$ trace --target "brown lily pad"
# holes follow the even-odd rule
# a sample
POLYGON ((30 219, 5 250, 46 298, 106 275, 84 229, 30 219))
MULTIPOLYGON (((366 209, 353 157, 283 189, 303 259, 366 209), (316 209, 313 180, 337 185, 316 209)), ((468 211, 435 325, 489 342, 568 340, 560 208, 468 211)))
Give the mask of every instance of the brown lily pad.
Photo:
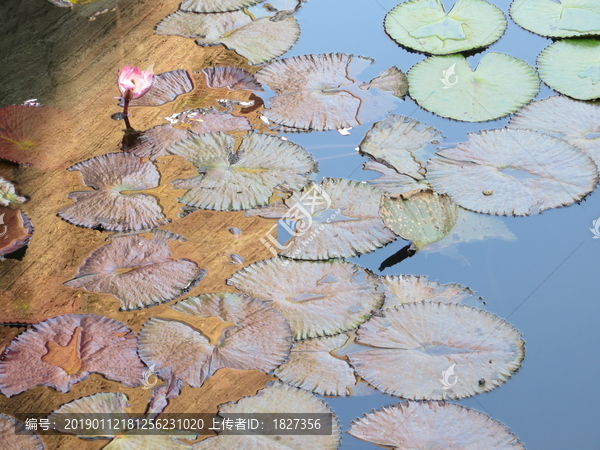
POLYGON ((4 207, 0 207, 0 257, 11 253, 19 249, 28 245, 31 239, 34 228, 26 214, 18 210, 11 209, 4 207))

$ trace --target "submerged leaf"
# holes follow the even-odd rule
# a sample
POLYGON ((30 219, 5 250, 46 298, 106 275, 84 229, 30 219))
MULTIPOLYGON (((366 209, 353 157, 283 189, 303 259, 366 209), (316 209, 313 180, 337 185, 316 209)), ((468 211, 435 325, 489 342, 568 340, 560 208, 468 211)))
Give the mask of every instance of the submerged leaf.
POLYGON ((145 157, 154 160, 159 157, 168 155, 166 149, 173 144, 190 136, 189 130, 175 128, 166 124, 153 127, 141 133, 139 137, 139 144, 133 148, 128 152, 139 157, 145 157))
POLYGON ((373 160, 364 163, 362 167, 365 170, 369 170, 379 172, 383 176, 367 181, 367 183, 389 194, 394 197, 408 197, 420 191, 432 189, 424 179, 418 181, 413 177, 400 173, 395 169, 373 160))
POLYGON ((553 89, 561 93, 580 100, 591 100, 600 98, 600 40, 594 39, 564 39, 553 43, 544 49, 538 56, 537 63, 540 76, 545 83, 553 89))
POLYGON ((221 368, 229 368, 241 370, 258 370, 269 372, 279 366, 288 356, 291 345, 291 336, 290 327, 282 316, 268 305, 255 299, 231 293, 207 294, 180 301, 171 308, 186 315, 180 315, 182 321, 166 319, 159 317, 151 318, 142 328, 139 338, 139 354, 146 364, 156 366, 158 370, 170 367, 176 377, 195 387, 201 386, 208 377, 221 368), (197 318, 218 317, 224 325, 216 339, 209 339, 196 325, 197 318))
POLYGON ((409 402, 405 404, 392 405, 368 414, 352 423, 349 434, 361 440, 399 450, 407 450, 421 448, 443 448, 449 450, 525 450, 523 444, 501 423, 480 412, 453 403, 423 402, 409 402))
POLYGON ((151 87, 146 94, 139 98, 130 101, 130 106, 159 106, 174 100, 180 95, 191 92, 194 87, 192 80, 187 71, 183 70, 174 70, 176 71, 165 72, 154 76, 154 80, 151 87))
POLYGON ((535 69, 523 61, 501 53, 489 52, 482 57, 476 69, 472 70, 464 55, 438 56, 430 57, 414 65, 408 72, 410 95, 421 107, 440 116, 466 122, 479 122, 500 118, 516 111, 534 98, 539 88, 539 81, 535 69))
POLYGON ((180 4, 180 9, 184 11, 191 11, 205 13, 220 12, 240 10, 261 2, 262 0, 185 0, 180 4))
POLYGON ((231 91, 240 90, 265 91, 255 78, 254 75, 239 67, 210 67, 202 70, 206 77, 206 82, 209 88, 217 88, 226 87, 231 91))
POLYGON ((509 121, 508 128, 513 129, 528 129, 542 132, 564 140, 584 151, 595 161, 596 165, 600 168, 600 103, 577 101, 564 96, 555 96, 542 100, 533 102, 522 109, 509 121))
POLYGON ((16 338, 8 348, 0 364, 0 390, 9 397, 41 384, 52 387, 63 393, 69 391, 72 385, 87 378, 88 374, 96 371, 109 379, 121 382, 127 386, 138 386, 142 378, 143 365, 136 352, 137 344, 136 336, 121 322, 99 315, 65 315, 49 319, 36 325, 16 338))
MULTIPOLYGON (((275 383, 260 391, 256 396, 242 398, 236 403, 227 403, 219 406, 219 414, 226 418, 228 414, 234 415, 241 414, 272 414, 271 418, 276 418, 278 414, 292 413, 297 414, 330 414, 331 420, 331 433, 320 435, 313 434, 293 435, 262 435, 258 434, 236 435, 225 434, 196 443, 193 447, 194 450, 233 449, 280 450, 304 450, 308 449, 321 450, 338 450, 341 439, 341 432, 338 420, 329 406, 321 399, 307 392, 281 383, 275 383)), ((320 424, 325 430, 325 420, 321 420, 320 424)))
POLYGON ((512 19, 520 26, 534 33, 547 37, 570 37, 600 34, 600 4, 595 0, 515 0, 511 3, 510 12, 512 19))
POLYGON ((235 151, 235 138, 221 132, 192 136, 171 146, 168 152, 184 157, 196 166, 200 175, 184 180, 176 180, 172 182, 175 188, 189 190, 177 200, 188 205, 202 209, 225 210, 241 210, 267 204, 276 187, 281 186, 296 190, 302 189, 308 180, 308 174, 316 170, 316 164, 310 154, 300 146, 289 141, 283 141, 274 136, 256 132, 252 132, 242 138, 239 148, 235 151))
POLYGON ((63 284, 75 288, 82 288, 88 291, 111 294, 121 301, 123 311, 146 307, 174 299, 186 292, 202 279, 205 273, 195 262, 185 259, 171 260, 166 234, 157 234, 148 240, 136 235, 115 237, 108 243, 92 252, 79 269, 76 277, 63 284))
POLYGON ((450 195, 457 204, 472 211, 500 215, 527 215, 560 206, 565 206, 581 199, 595 188, 598 181, 597 169, 591 158, 582 151, 564 141, 536 131, 499 129, 470 134, 468 143, 462 143, 453 148, 438 152, 439 158, 431 159, 427 167, 427 178, 437 192, 450 195))
POLYGON ((383 301, 383 294, 378 291, 372 275, 360 266, 341 260, 321 262, 288 260, 283 258, 275 258, 255 263, 235 273, 226 283, 243 292, 268 302, 290 322, 294 339, 333 335, 348 331, 366 320, 372 310, 380 307, 383 301), (274 284, 272 280, 284 280, 274 284))
POLYGON ((408 88, 408 81, 405 74, 401 72, 398 68, 394 66, 388 69, 378 76, 373 79, 367 84, 359 86, 360 89, 367 90, 371 88, 375 88, 383 92, 391 92, 395 97, 402 98, 407 94, 408 88))
POLYGON ((296 342, 291 350, 290 358, 275 371, 275 375, 288 384, 322 395, 350 395, 350 388, 356 385, 357 381, 353 370, 345 360, 332 356, 332 351, 343 346, 349 338, 345 333, 337 336, 314 338, 296 342))
POLYGON ((399 4, 387 14, 384 23, 387 34, 399 44, 417 51, 431 54, 442 55, 451 54, 488 46, 498 40, 506 30, 507 22, 502 10, 484 0, 458 0, 447 14, 441 0, 410 0, 399 4))
POLYGON ((485 311, 454 303, 425 302, 409 303, 384 310, 384 314, 373 317, 359 327, 356 342, 371 347, 348 355, 351 364, 362 378, 378 389, 388 394, 410 399, 458 399, 489 391, 503 383, 519 368, 524 357, 524 343, 519 332, 502 319, 485 311), (456 377, 447 377, 443 373, 452 366, 456 377))
POLYGON ((7 415, 0 414, 0 448, 8 450, 44 450, 46 447, 37 435, 28 428, 25 427, 22 423, 7 415))
POLYGON ((82 174, 84 184, 95 189, 94 191, 80 191, 69 193, 68 198, 76 200, 73 205, 64 207, 57 214, 69 222, 79 226, 91 228, 100 227, 112 231, 135 231, 154 228, 165 222, 165 217, 156 197, 144 193, 130 194, 125 191, 139 191, 159 186, 160 175, 154 164, 149 161, 145 161, 134 155, 122 153, 108 153, 76 164, 67 170, 78 171, 82 174))
POLYGON ((0 257, 4 256, 29 245, 34 229, 32 224, 28 217, 21 211, 0 206, 0 257))

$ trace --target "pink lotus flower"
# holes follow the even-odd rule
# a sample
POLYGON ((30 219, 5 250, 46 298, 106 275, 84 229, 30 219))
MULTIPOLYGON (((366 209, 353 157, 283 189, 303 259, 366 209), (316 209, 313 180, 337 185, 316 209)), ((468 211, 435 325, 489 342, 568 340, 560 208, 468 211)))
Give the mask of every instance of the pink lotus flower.
POLYGON ((143 71, 136 67, 130 67, 128 64, 118 71, 118 85, 124 99, 129 100, 136 99, 146 94, 152 85, 153 81, 153 73, 151 67, 147 70, 143 71))

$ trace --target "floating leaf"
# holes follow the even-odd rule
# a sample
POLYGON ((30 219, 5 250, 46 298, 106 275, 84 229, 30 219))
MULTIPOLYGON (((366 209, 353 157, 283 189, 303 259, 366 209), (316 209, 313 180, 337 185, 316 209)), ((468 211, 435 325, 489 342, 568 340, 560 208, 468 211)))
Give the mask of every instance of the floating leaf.
POLYGON ((201 46, 211 46, 222 44, 249 60, 253 64, 261 63, 283 55, 296 43, 300 33, 300 28, 295 18, 291 16, 275 21, 268 17, 252 20, 251 16, 242 11, 225 12, 208 14, 201 14, 183 11, 177 11, 167 17, 157 25, 156 33, 162 35, 177 35, 192 38, 197 38, 196 43, 201 46))
POLYGON ((270 206, 257 211, 258 215, 265 217, 261 212, 271 217, 282 217, 278 223, 282 224, 293 236, 283 245, 278 244, 273 235, 276 231, 276 223, 267 235, 272 244, 265 241, 265 245, 275 245, 281 250, 281 255, 296 259, 317 260, 352 257, 359 254, 371 252, 387 244, 395 239, 394 234, 388 230, 379 215, 378 207, 381 196, 379 191, 362 183, 343 179, 325 178, 320 185, 310 184, 301 192, 296 192, 285 202, 288 208, 282 211, 279 205, 270 206), (275 210, 283 212, 283 216, 274 215, 275 210))
POLYGON ((580 100, 591 100, 600 98, 600 40, 592 39, 565 39, 553 43, 544 49, 537 58, 537 65, 541 79, 553 89, 561 93, 580 100))
POLYGON ((416 155, 420 151, 427 145, 438 142, 442 137, 440 132, 436 129, 404 116, 390 114, 382 121, 376 122, 366 134, 359 146, 359 154, 371 156, 377 161, 388 165, 401 174, 407 175, 417 180, 423 179, 425 171, 416 155))
MULTIPOLYGON (((384 77, 379 86, 384 88, 382 92, 374 93, 369 87, 378 87, 377 81, 374 85, 361 85, 356 76, 374 61, 369 58, 338 53, 316 55, 310 54, 275 61, 257 72, 256 77, 259 82, 270 87, 277 94, 270 99, 271 105, 264 113, 267 118, 277 124, 301 130, 315 130, 319 131, 348 128, 360 125, 364 121, 379 117, 382 111, 394 109, 397 94, 405 91, 406 79, 402 76, 396 76, 397 86, 390 85, 390 77, 384 77)), ((389 70, 383 73, 389 75, 389 70)))
POLYGON ((44 450, 46 447, 37 435, 24 426, 22 423, 7 415, 0 414, 0 448, 8 450, 44 450))
POLYGON ((14 185, 0 176, 0 206, 10 206, 10 205, 23 203, 27 200, 25 197, 21 197, 16 194, 16 190, 14 185))
POLYGON ((509 129, 528 129, 542 132, 564 140, 586 152, 600 168, 600 104, 573 100, 564 96, 554 96, 543 100, 533 102, 522 109, 512 118, 508 125, 509 129))
POLYGON ((201 386, 208 377, 221 368, 229 368, 243 370, 258 370, 269 372, 279 366, 288 356, 291 345, 291 334, 289 326, 281 315, 263 302, 236 294, 223 293, 219 294, 207 294, 180 301, 171 308, 189 316, 182 315, 181 319, 185 322, 158 317, 152 318, 144 325, 140 333, 139 355, 150 366, 155 365, 158 370, 170 367, 176 377, 195 387, 201 386), (210 339, 194 325, 198 317, 218 317, 223 324, 222 330, 214 340, 210 339))
POLYGON ((396 275, 378 278, 384 290, 385 300, 383 308, 389 308, 408 303, 412 303, 424 301, 431 301, 449 303, 460 303, 476 295, 474 292, 467 288, 455 283, 443 285, 428 279, 424 276, 404 275, 396 275))
POLYGON ((296 342, 291 351, 289 360, 275 370, 275 375, 288 384, 322 395, 350 395, 350 388, 356 385, 356 380, 353 370, 345 360, 334 357, 330 352, 343 346, 349 337, 345 333, 337 336, 314 338, 296 342))
POLYGON ((365 170, 370 170, 378 172, 383 175, 373 180, 368 180, 367 183, 393 196, 408 197, 419 191, 431 189, 428 183, 424 180, 416 181, 413 177, 400 173, 396 170, 384 164, 372 160, 364 163, 362 167, 365 170))
POLYGON ((440 116, 468 122, 480 122, 499 118, 514 112, 534 98, 539 88, 539 80, 534 69, 523 61, 501 53, 489 52, 482 57, 474 72, 463 55, 458 55, 430 57, 414 65, 407 74, 410 87, 410 95, 421 107, 440 116))
POLYGON ((76 277, 63 284, 75 288, 82 288, 88 291, 111 294, 121 301, 123 311, 146 307, 174 299, 186 292, 202 279, 206 271, 198 266, 195 262, 185 259, 171 260, 167 242, 168 236, 161 233, 147 239, 134 235, 115 237, 108 243, 92 252, 79 269, 76 277))
POLYGON ((238 149, 234 152, 235 138, 221 132, 192 136, 171 146, 169 152, 184 157, 198 168, 200 175, 184 180, 176 180, 172 182, 175 188, 189 190, 177 200, 188 205, 202 209, 225 210, 241 210, 268 203, 274 189, 278 186, 299 190, 306 184, 310 172, 316 171, 316 164, 310 154, 300 146, 289 141, 283 141, 274 136, 256 132, 252 132, 244 136, 238 149))
POLYGON ((600 4, 594 0, 514 0, 510 7, 510 13, 513 20, 520 26, 534 33, 547 37, 570 37, 600 34, 600 4))
POLYGON ((195 133, 200 134, 221 131, 225 132, 250 131, 252 127, 247 117, 235 116, 229 113, 212 111, 198 111, 197 114, 188 113, 182 122, 189 124, 189 130, 195 133))
POLYGON ((226 87, 231 91, 240 90, 265 91, 253 75, 245 70, 238 67, 210 67, 202 70, 206 77, 206 82, 209 88, 217 88, 226 87))
POLYGON ((154 164, 149 161, 145 161, 134 155, 122 153, 110 153, 83 161, 72 166, 68 170, 81 172, 84 184, 95 189, 94 191, 80 191, 69 193, 68 198, 76 200, 73 205, 65 207, 58 211, 58 215, 69 222, 79 226, 91 228, 99 227, 112 231, 135 231, 154 228, 165 222, 165 217, 155 196, 140 193, 132 194, 127 191, 139 191, 159 186, 160 175, 154 164))
POLYGON ((524 343, 519 332, 502 319, 485 311, 454 303, 425 302, 409 303, 384 310, 383 314, 373 317, 359 327, 356 342, 371 347, 348 355, 351 364, 362 378, 378 389, 389 394, 409 399, 458 399, 489 391, 503 383, 519 368, 524 355, 524 343), (439 379, 455 363, 455 377, 443 378, 444 384, 439 379))
POLYGON ((29 245, 34 229, 32 224, 28 217, 22 212, 4 207, 0 207, 0 257, 4 256, 29 245))
POLYGON ((415 192, 415 194, 405 199, 384 197, 381 204, 380 213, 387 227, 404 239, 412 242, 418 250, 445 237, 455 225, 458 215, 458 208, 447 195, 439 195, 431 191, 415 192))
POLYGON ((20 393, 34 386, 43 384, 64 393, 69 391, 72 385, 87 378, 88 374, 96 371, 109 379, 121 382, 127 386, 138 386, 142 377, 143 365, 136 353, 137 343, 136 336, 121 322, 99 315, 63 315, 44 321, 20 335, 10 344, 0 364, 0 390, 9 397, 20 393))
POLYGON ((240 10, 261 2, 262 0, 184 0, 180 6, 180 9, 186 11, 191 11, 203 13, 222 12, 240 10))
POLYGON ((139 157, 146 157, 154 161, 157 157, 169 155, 166 149, 173 144, 190 136, 189 131, 182 129, 175 128, 170 125, 158 125, 147 130, 141 133, 139 137, 139 144, 130 150, 130 153, 139 157))
POLYGON ((375 88, 383 92, 391 92, 395 97, 402 98, 407 94, 408 88, 408 82, 405 74, 401 72, 398 68, 394 66, 388 69, 381 74, 370 81, 369 83, 359 86, 360 89, 367 90, 371 88, 375 88))
MULTIPOLYGON (((329 450, 338 450, 341 439, 341 431, 337 418, 329 406, 319 398, 305 391, 280 383, 275 383, 260 391, 256 396, 243 398, 236 403, 227 403, 219 407, 219 413, 225 417, 229 414, 273 414, 273 418, 282 413, 307 414, 331 414, 331 433, 323 435, 310 434, 298 435, 229 435, 225 434, 196 443, 193 447, 194 450, 232 449, 291 450, 304 450, 308 449, 329 450)), ((323 419, 320 423, 324 426, 323 419)))
POLYGON ((371 311, 380 307, 383 301, 383 294, 378 292, 373 276, 360 266, 345 261, 337 260, 322 262, 288 260, 283 258, 275 258, 255 263, 235 273, 227 282, 243 292, 268 302, 287 319, 291 327, 294 339, 298 339, 339 334, 354 328, 368 318, 371 311), (273 283, 273 280, 285 280, 281 283, 273 283))
POLYGON ((402 45, 420 52, 439 55, 451 54, 488 46, 498 40, 503 34, 508 23, 502 11, 497 7, 483 0, 458 0, 447 14, 441 0, 410 0, 399 4, 386 15, 384 26, 388 35, 397 42, 402 45))
POLYGON ((359 439, 379 445, 401 450, 438 447, 450 450, 525 450, 523 444, 501 423, 480 412, 453 403, 423 402, 409 402, 405 404, 392 405, 366 415, 353 423, 348 433, 359 439))
POLYGON ((453 148, 438 152, 439 158, 431 159, 427 167, 427 179, 437 192, 450 195, 455 202, 465 208, 478 212, 500 215, 527 215, 560 206, 565 206, 581 199, 594 189, 598 180, 598 172, 591 158, 582 151, 564 141, 536 131, 499 129, 470 134, 468 143, 462 143, 453 148))
POLYGON ((154 76, 153 82, 151 87, 146 94, 139 98, 130 101, 130 106, 159 106, 174 100, 180 95, 191 92, 194 87, 192 80, 187 71, 183 70, 174 70, 176 71, 165 72, 154 76))

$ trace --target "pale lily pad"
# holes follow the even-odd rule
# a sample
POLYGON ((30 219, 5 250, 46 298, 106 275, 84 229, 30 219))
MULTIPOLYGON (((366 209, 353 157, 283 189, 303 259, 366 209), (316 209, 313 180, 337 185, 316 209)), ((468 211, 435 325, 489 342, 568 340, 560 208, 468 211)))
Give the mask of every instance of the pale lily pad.
POLYGON ((139 137, 139 143, 128 152, 139 157, 145 157, 154 160, 161 156, 165 156, 169 154, 166 150, 173 144, 190 136, 189 130, 176 128, 166 124, 153 127, 141 133, 139 137))
POLYGON ((541 79, 554 90, 579 100, 591 100, 600 98, 600 40, 594 39, 565 39, 553 43, 544 49, 537 58, 537 65, 541 79))
POLYGON ((166 219, 156 198, 152 195, 140 193, 130 193, 126 191, 139 191, 159 186, 160 175, 155 165, 134 155, 122 153, 108 153, 76 164, 67 170, 78 171, 82 174, 84 184, 95 189, 94 191, 80 191, 69 193, 68 198, 76 200, 73 205, 65 207, 58 211, 58 215, 69 222, 76 225, 90 228, 101 227, 106 230, 115 231, 135 231, 154 228, 165 223, 166 219))
POLYGON ((235 151, 235 138, 221 132, 192 136, 171 146, 167 151, 185 158, 196 166, 200 175, 184 180, 176 180, 171 183, 177 189, 189 189, 178 201, 193 207, 216 210, 241 210, 267 204, 274 190, 278 186, 299 190, 308 182, 308 174, 316 170, 316 164, 310 154, 303 148, 289 141, 283 141, 274 136, 256 132, 252 132, 242 138, 239 148, 235 151))
POLYGON ((251 16, 242 11, 237 11, 205 14, 183 11, 177 11, 164 19, 156 28, 156 33, 164 35, 177 35, 196 39, 196 43, 201 46, 211 46, 222 44, 249 60, 253 64, 261 63, 279 57, 288 51, 296 42, 300 34, 300 28, 294 16, 286 16, 281 20, 271 20, 275 17, 264 17, 253 21, 251 16))
POLYGON ((564 96, 555 96, 531 103, 518 112, 509 122, 508 129, 528 129, 542 132, 564 140, 586 152, 600 168, 600 103, 577 101, 564 96))
POLYGON ((261 2, 262 0, 185 0, 180 4, 180 9, 186 11, 191 11, 205 13, 220 12, 240 10, 261 2))
POLYGON ((514 0, 511 4, 510 13, 513 20, 520 26, 534 33, 547 37, 570 37, 600 34, 600 4, 595 0, 514 0))
POLYGON ((185 115, 182 115, 181 122, 189 125, 189 131, 198 134, 202 134, 219 131, 226 132, 251 131, 252 127, 249 121, 246 117, 236 116, 232 114, 225 112, 198 110, 188 111, 185 115))
POLYGON ((453 148, 438 152, 439 158, 431 159, 427 167, 427 179, 437 192, 450 195, 458 205, 476 212, 500 215, 527 215, 551 208, 568 205, 580 200, 595 188, 598 181, 598 172, 593 160, 581 150, 564 141, 536 131, 499 129, 470 134, 468 143, 462 143, 453 148))
MULTIPOLYGON (((304 450, 308 449, 321 450, 338 450, 341 439, 341 431, 337 417, 326 403, 314 395, 302 390, 280 383, 274 383, 258 392, 256 396, 242 398, 236 403, 227 403, 219 406, 219 414, 225 417, 229 414, 235 415, 242 414, 273 414, 274 419, 283 414, 316 414, 331 415, 331 433, 318 435, 314 434, 290 435, 250 435, 229 435, 223 434, 194 444, 193 450, 237 449, 274 450, 304 450)), ((320 426, 324 424, 325 420, 320 420, 320 426)))
POLYGON ((428 245, 444 238, 453 228, 457 221, 459 209, 447 195, 439 195, 429 190, 416 193, 408 198, 396 198, 384 197, 381 204, 380 213, 387 227, 404 239, 413 243, 416 248, 420 250, 428 245))
POLYGON ((410 86, 409 94, 421 107, 440 116, 466 122, 480 122, 499 118, 513 113, 533 99, 539 90, 539 80, 535 70, 522 60, 501 53, 489 52, 482 57, 476 69, 472 70, 466 58, 462 55, 440 56, 430 57, 414 65, 407 74, 410 86))
POLYGON ((16 194, 16 190, 14 185, 0 176, 0 206, 9 206, 24 203, 27 199, 16 194))
POLYGON ((174 70, 176 71, 165 72, 154 76, 152 85, 148 92, 141 97, 130 101, 130 106, 159 106, 172 101, 176 99, 179 95, 191 92, 194 87, 191 77, 185 70, 174 70))
POLYGON ((22 423, 7 415, 0 414, 0 448, 8 450, 44 450, 46 447, 36 434, 25 427, 22 423))
POLYGON ((254 75, 243 69, 238 67, 211 67, 201 70, 205 75, 208 88, 217 88, 226 87, 231 91, 240 90, 265 91, 255 78, 254 75))
POLYGON ((110 242, 92 252, 79 269, 76 277, 64 283, 64 285, 93 292, 112 294, 121 301, 122 310, 141 308, 168 301, 178 297, 189 290, 202 279, 206 271, 198 266, 195 262, 185 259, 174 260, 169 258, 168 237, 165 233, 157 233, 150 240, 136 235, 129 235, 112 238, 110 242))
POLYGON ((488 46, 498 40, 503 34, 508 23, 502 11, 497 7, 483 0, 458 0, 447 14, 441 0, 410 0, 399 4, 386 15, 384 26, 388 35, 397 42, 402 45, 420 52, 439 55, 451 54, 488 46))
POLYGON ((454 303, 425 302, 409 303, 385 310, 361 325, 357 331, 357 343, 369 346, 363 350, 348 355, 351 364, 362 378, 378 389, 389 394, 409 399, 458 399, 489 391, 503 383, 519 368, 524 357, 524 343, 519 332, 506 322, 498 317, 482 310, 454 303))
POLYGON ((417 192, 432 189, 425 180, 418 180, 408 175, 399 172, 395 169, 373 160, 364 163, 362 167, 365 170, 369 170, 378 172, 382 175, 377 178, 367 181, 367 183, 394 197, 409 197, 417 192))
POLYGON ((285 317, 290 324, 294 339, 301 339, 339 334, 354 328, 367 319, 373 309, 378 309, 383 302, 383 294, 378 291, 375 280, 369 272, 357 265, 345 261, 337 260, 321 262, 289 260, 282 258, 274 258, 255 263, 235 273, 227 282, 243 292, 268 302, 285 317), (285 280, 280 283, 273 283, 273 280, 285 280))
POLYGON ((322 395, 349 395, 352 389, 357 383, 353 370, 345 360, 332 356, 332 351, 343 346, 348 339, 348 335, 342 334, 335 336, 316 338, 296 342, 291 350, 290 358, 275 371, 275 375, 288 384, 322 395))
POLYGON ((263 114, 274 123, 297 130, 315 130, 320 131, 355 127, 365 121, 377 118, 384 112, 393 109, 398 98, 406 93, 406 80, 403 74, 396 72, 392 74, 387 70, 379 80, 375 79, 369 84, 361 84, 356 77, 374 61, 369 58, 338 53, 316 55, 310 54, 283 59, 273 62, 257 72, 256 77, 259 82, 270 87, 277 94, 270 101, 270 107, 263 114))
POLYGON ((447 450, 525 450, 524 446, 511 431, 499 422, 484 414, 457 404, 432 402, 409 402, 405 404, 392 405, 368 414, 352 423, 349 434, 364 441, 399 450, 410 450, 420 448, 443 448, 447 450))
POLYGON ((428 279, 424 276, 404 275, 395 275, 378 278, 384 290, 385 300, 383 307, 384 309, 393 307, 407 303, 412 303, 424 301, 430 301, 448 303, 463 303, 475 296, 474 292, 467 288, 455 283, 443 285, 428 279))
POLYGON ((293 235, 284 245, 279 244, 274 235, 277 231, 277 224, 273 225, 265 240, 266 245, 272 245, 282 249, 280 255, 296 259, 315 260, 352 257, 357 255, 371 252, 395 240, 395 236, 385 225, 379 215, 379 205, 381 192, 363 183, 342 179, 325 178, 320 185, 307 185, 302 192, 295 192, 289 199, 285 200, 286 210, 277 204, 259 209, 255 213, 263 217, 280 218, 279 222, 293 235), (276 210, 282 215, 275 215, 276 210))
POLYGON ((195 387, 201 386, 208 377, 221 368, 229 368, 243 370, 258 370, 269 372, 279 366, 288 356, 291 345, 291 331, 283 316, 263 302, 232 293, 206 294, 181 301, 172 307, 176 311, 189 315, 189 323, 157 317, 150 319, 143 327, 139 336, 139 354, 148 366, 154 366, 159 370, 170 367, 176 377, 195 387), (194 322, 198 318, 217 317, 226 325, 217 341, 212 341, 199 331, 194 322))
POLYGON ((140 384, 144 366, 136 353, 137 343, 136 336, 121 322, 98 315, 63 315, 38 323, 34 328, 19 335, 8 347, 0 364, 0 389, 4 395, 11 397, 37 385, 44 385, 52 387, 63 393, 68 392, 72 385, 87 378, 90 373, 97 372, 108 378, 132 387, 140 384))

